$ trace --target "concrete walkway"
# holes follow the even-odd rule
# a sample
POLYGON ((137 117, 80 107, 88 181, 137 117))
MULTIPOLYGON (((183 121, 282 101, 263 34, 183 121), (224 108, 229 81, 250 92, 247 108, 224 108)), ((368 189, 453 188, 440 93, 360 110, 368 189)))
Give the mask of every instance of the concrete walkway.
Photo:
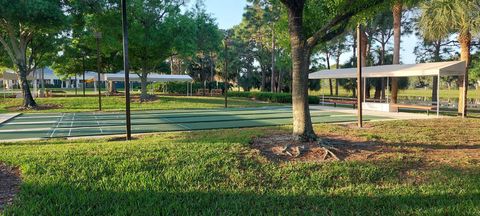
MULTIPOLYGON (((429 115, 420 113, 394 112, 386 112, 376 111, 364 110, 363 115, 381 116, 382 117, 399 120, 425 119, 446 118, 446 116, 441 116, 441 114, 438 118, 435 112, 434 114, 433 112, 429 115)), ((355 114, 356 116, 357 110, 357 109, 341 107, 324 106, 320 105, 310 105, 310 109, 313 110, 323 110, 339 112, 351 114, 355 114)))
POLYGON ((21 114, 22 113, 9 113, 5 114, 0 114, 0 124, 1 124, 21 114))

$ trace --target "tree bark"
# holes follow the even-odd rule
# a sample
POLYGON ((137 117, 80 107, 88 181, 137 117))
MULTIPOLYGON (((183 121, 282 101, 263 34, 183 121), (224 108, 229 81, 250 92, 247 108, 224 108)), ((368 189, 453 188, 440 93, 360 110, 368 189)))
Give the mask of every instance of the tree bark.
POLYGON ((458 40, 460 44, 461 50, 461 60, 466 62, 466 72, 465 76, 460 76, 458 80, 459 90, 459 98, 458 111, 459 115, 466 116, 466 112, 467 102, 463 98, 467 99, 468 87, 468 68, 470 64, 471 56, 470 57, 471 41, 472 37, 470 32, 465 32, 467 33, 462 33, 458 36, 458 40))
POLYGON ((144 69, 145 70, 142 72, 140 77, 141 81, 141 93, 140 100, 143 102, 148 100, 149 98, 147 87, 147 82, 148 74, 146 70, 144 69))
MULTIPOLYGON (((437 101, 437 94, 439 94, 439 92, 437 92, 438 86, 438 76, 433 76, 432 93, 432 105, 438 105, 436 104, 440 101, 437 101)), ((439 62, 441 60, 440 57, 441 45, 441 41, 435 41, 434 44, 434 49, 435 47, 434 54, 434 60, 435 62, 439 62)))
MULTIPOLYGON (((400 54, 401 32, 401 22, 403 5, 401 1, 402 0, 397 0, 392 9, 394 22, 393 26, 394 28, 394 47, 393 64, 400 64, 400 54)), ((391 87, 391 103, 397 103, 398 95, 398 79, 396 78, 392 78, 391 87)))
POLYGON ((311 120, 308 101, 308 69, 310 61, 310 51, 307 46, 303 30, 303 16, 305 0, 299 0, 297 1, 291 1, 287 7, 288 11, 288 21, 290 40, 292 51, 292 62, 293 66, 292 75, 292 95, 293 117, 293 135, 297 140, 308 141, 316 140, 317 136, 314 132, 311 120))
POLYGON ((271 64, 272 62, 271 71, 271 92, 276 92, 276 84, 275 79, 276 81, 275 68, 275 61, 276 63, 275 54, 276 46, 275 29, 275 25, 273 25, 272 28, 272 49, 271 64))
POLYGON ((21 60, 17 64, 19 70, 20 84, 22 91, 23 99, 23 107, 28 108, 33 108, 37 107, 37 105, 31 93, 28 80, 27 79, 28 71, 25 63, 25 59, 21 60))

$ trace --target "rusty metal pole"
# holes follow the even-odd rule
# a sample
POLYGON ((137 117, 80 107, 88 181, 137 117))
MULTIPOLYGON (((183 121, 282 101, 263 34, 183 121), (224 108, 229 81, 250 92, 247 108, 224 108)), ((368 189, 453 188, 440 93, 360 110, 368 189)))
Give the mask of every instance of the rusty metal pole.
POLYGON ((362 37, 362 28, 361 24, 358 24, 357 29, 357 48, 358 52, 357 57, 357 109, 358 107, 357 113, 358 123, 358 127, 363 127, 363 108, 362 104, 363 100, 363 96, 362 89, 363 91, 362 72, 362 53, 361 51, 362 47, 361 43, 362 37))

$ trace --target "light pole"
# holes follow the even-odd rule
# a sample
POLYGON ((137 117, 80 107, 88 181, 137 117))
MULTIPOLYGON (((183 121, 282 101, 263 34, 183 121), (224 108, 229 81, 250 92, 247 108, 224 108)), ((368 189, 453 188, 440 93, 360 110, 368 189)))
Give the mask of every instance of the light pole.
POLYGON ((130 102, 130 87, 129 82, 130 84, 129 75, 129 69, 128 48, 128 23, 126 9, 126 0, 122 0, 121 2, 122 8, 122 19, 123 41, 123 49, 125 80, 125 85, 126 119, 126 140, 131 140, 131 123, 130 102))
POLYGON ((97 82, 98 88, 98 97, 99 111, 103 110, 102 109, 101 92, 101 65, 100 46, 100 40, 102 37, 102 36, 101 32, 95 32, 96 43, 97 49, 97 68, 98 78, 97 82))
POLYGON ((357 29, 357 48, 358 52, 357 57, 357 106, 358 110, 357 111, 358 123, 358 127, 363 127, 363 112, 362 99, 363 95, 362 70, 362 50, 361 52, 362 46, 361 42, 362 40, 362 28, 361 24, 358 24, 357 29))
POLYGON ((224 61, 225 72, 224 81, 224 92, 225 102, 224 107, 227 108, 228 108, 228 94, 227 96, 229 86, 228 79, 228 45, 230 41, 228 36, 226 36, 224 43, 224 49, 225 47, 224 54, 225 55, 224 58, 225 58, 224 61))

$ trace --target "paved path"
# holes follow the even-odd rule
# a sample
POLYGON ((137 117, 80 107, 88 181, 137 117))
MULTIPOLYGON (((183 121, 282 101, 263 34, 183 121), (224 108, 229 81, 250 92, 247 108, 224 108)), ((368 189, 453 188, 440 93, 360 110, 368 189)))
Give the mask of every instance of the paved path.
POLYGON ((10 113, 6 114, 0 114, 0 124, 1 124, 19 115, 21 113, 10 113))
MULTIPOLYGON (((384 117, 390 120, 402 120, 425 119, 446 118, 446 116, 441 116, 437 117, 436 113, 432 113, 429 115, 420 113, 394 112, 386 112, 376 111, 364 110, 362 115, 371 115, 375 116, 384 117)), ((341 107, 324 106, 320 105, 310 105, 311 110, 316 110, 331 111, 345 113, 352 114, 356 115, 357 111, 357 109, 341 107)))

